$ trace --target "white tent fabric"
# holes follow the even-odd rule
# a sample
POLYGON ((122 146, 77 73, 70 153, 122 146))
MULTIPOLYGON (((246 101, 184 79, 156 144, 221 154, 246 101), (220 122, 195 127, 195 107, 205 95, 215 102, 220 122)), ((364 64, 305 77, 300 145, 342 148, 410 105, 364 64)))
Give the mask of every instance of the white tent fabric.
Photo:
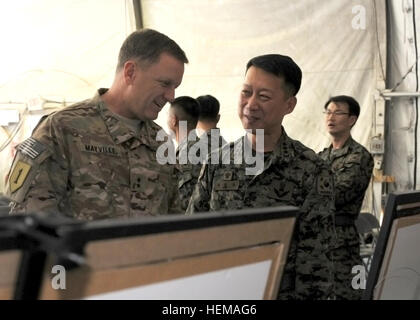
MULTIPOLYGON (((194 96, 211 93, 221 101, 221 120, 219 124, 225 137, 231 141, 242 135, 242 128, 237 115, 237 103, 247 61, 254 56, 267 53, 279 53, 291 56, 302 67, 303 79, 301 90, 297 95, 298 104, 293 113, 285 118, 284 125, 289 135, 317 151, 321 150, 329 144, 329 138, 324 126, 323 105, 329 96, 342 94, 353 95, 362 106, 361 114, 353 132, 353 137, 369 149, 375 114, 375 95, 379 80, 385 77, 384 27, 377 27, 385 24, 385 6, 383 1, 361 0, 356 2, 348 0, 301 0, 295 1, 275 0, 142 0, 144 26, 166 33, 181 45, 190 60, 183 82, 175 94, 194 96)), ((0 76, 0 108, 12 108, 7 102, 22 102, 17 106, 21 113, 28 99, 36 97, 66 103, 90 97, 96 88, 109 86, 112 82, 118 50, 125 36, 134 29, 132 1, 68 0, 57 1, 39 0, 1 3, 0 7, 2 38, 9 44, 0 60, 1 70, 7 70, 0 76)), ((10 164, 11 148, 0 153, 2 177, 10 164)), ((34 119, 15 140, 19 141, 28 136, 34 119)), ((156 121, 166 128, 166 109, 156 121)), ((31 112, 35 119, 46 110, 31 112)), ((0 131, 0 144, 8 137, 0 131)), ((1 178, 0 193, 3 186, 1 178)), ((7 130, 12 131, 13 124, 7 130)))
MULTIPOLYGON (((387 104, 388 132, 386 148, 386 173, 395 178, 395 183, 391 184, 388 191, 399 191, 417 189, 420 184, 420 161, 417 154, 420 146, 418 139, 418 106, 415 105, 419 100, 412 97, 392 98, 387 104)), ((419 91, 419 77, 418 73, 420 50, 420 1, 395 0, 389 1, 390 11, 389 70, 388 87, 396 92, 412 92, 419 91)))
MULTIPOLYGON (((303 69, 303 81, 301 91, 298 95, 298 104, 294 112, 285 119, 285 127, 290 136, 300 140, 317 151, 328 145, 329 137, 325 130, 322 109, 323 105, 330 95, 346 94, 355 96, 362 106, 360 119, 353 130, 354 137, 364 145, 368 145, 371 133, 372 113, 377 72, 385 72, 376 68, 375 55, 378 51, 374 2, 369 0, 354 2, 345 0, 335 1, 319 0, 293 1, 266 0, 218 1, 196 1, 144 0, 143 5, 145 26, 155 28, 169 35, 182 44, 190 59, 179 94, 195 96, 208 93, 213 94, 221 101, 222 111, 220 126, 228 139, 232 140, 243 133, 236 113, 237 103, 247 61, 254 56, 267 53, 279 53, 291 56, 303 69), (362 21, 358 24, 359 15, 362 21)), ((384 11, 378 16, 384 20, 384 11)))
POLYGON ((70 103, 92 97, 98 87, 111 85, 114 74, 118 51, 125 37, 135 29, 135 24, 131 1, 113 0, 109 1, 87 0, 83 1, 69 0, 54 1, 50 0, 22 0, 18 1, 1 1, 0 6, 0 37, 2 41, 2 49, 0 53, 0 117, 3 121, 0 130, 0 146, 7 142, 17 124, 13 122, 9 123, 2 117, 6 114, 5 110, 17 110, 23 115, 25 107, 33 108, 23 118, 21 129, 10 144, 0 154, 0 194, 4 189, 5 177, 11 164, 15 145, 30 135, 32 129, 42 114, 47 113, 56 108, 60 108, 70 103))
MULTIPOLYGON (((351 1, 342 0, 338 1, 312 0, 294 2, 273 0, 213 1, 195 1, 143 0, 144 26, 155 28, 171 36, 184 46, 190 61, 178 94, 196 96, 203 94, 214 94, 221 102, 221 116, 220 127, 227 140, 234 140, 243 133, 237 114, 237 103, 247 61, 254 56, 267 53, 279 53, 291 56, 301 67, 303 72, 303 81, 295 111, 284 119, 284 125, 289 135, 317 151, 321 150, 329 144, 329 138, 324 126, 322 107, 329 96, 344 94, 354 96, 362 106, 361 115, 352 132, 354 138, 369 149, 374 116, 375 96, 379 79, 385 81, 386 67, 384 35, 387 30, 379 27, 385 24, 385 6, 383 1, 360 1, 356 4, 351 1)), ((372 189, 369 188, 363 210, 374 211, 372 189)), ((165 126, 166 114, 161 114, 157 122, 165 126)))

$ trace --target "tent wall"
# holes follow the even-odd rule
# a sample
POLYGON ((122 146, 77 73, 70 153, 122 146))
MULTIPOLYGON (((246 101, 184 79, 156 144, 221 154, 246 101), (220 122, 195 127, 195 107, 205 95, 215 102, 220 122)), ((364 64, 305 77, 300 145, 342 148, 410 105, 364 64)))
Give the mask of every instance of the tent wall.
MULTIPOLYGON (((221 114, 220 127, 226 138, 232 141, 242 134, 241 124, 237 116, 237 105, 247 61, 254 56, 267 53, 279 53, 291 56, 302 68, 303 80, 301 89, 297 96, 298 103, 293 113, 285 117, 284 126, 289 135, 317 151, 321 150, 330 143, 322 112, 324 103, 330 96, 345 94, 354 96, 362 107, 359 119, 352 131, 353 137, 369 149, 372 136, 384 131, 384 113, 376 103, 375 98, 379 89, 385 88, 386 61, 386 14, 384 1, 350 1, 304 0, 291 2, 286 0, 198 1, 143 0, 144 25, 165 32, 182 44, 189 57, 190 63, 187 67, 183 83, 176 94, 196 96, 204 94, 214 94, 221 102, 221 114), (376 122, 377 114, 382 115, 376 122)), ((368 190, 363 210, 371 212, 381 210, 373 208, 375 202, 380 206, 381 184, 375 198, 372 186, 368 190)), ((162 113, 157 121, 165 128, 167 115, 162 113)), ((382 168, 382 153, 378 166, 382 168)))
MULTIPOLYGON (((420 185, 419 132, 418 123, 419 119, 418 108, 418 96, 402 96, 393 98, 387 101, 387 135, 385 167, 386 174, 393 177, 395 182, 387 184, 385 191, 401 191, 418 189, 420 185)), ((388 66, 387 88, 400 93, 409 92, 419 92, 419 73, 420 37, 420 1, 410 0, 388 0, 389 15, 388 66)))
POLYGON ((0 136, 0 155, 0 194, 4 189, 5 177, 11 165, 15 145, 28 137, 41 116, 77 101, 92 97, 98 87, 108 87, 112 83, 119 49, 126 36, 135 29, 132 0, 113 0, 109 1, 87 0, 83 1, 69 0, 54 1, 50 0, 23 0, 21 1, 1 1, 0 6, 0 35, 3 44, 0 54, 0 136), (22 122, 20 129, 14 137, 13 134, 18 122, 14 119, 5 116, 12 110, 17 110, 22 122))

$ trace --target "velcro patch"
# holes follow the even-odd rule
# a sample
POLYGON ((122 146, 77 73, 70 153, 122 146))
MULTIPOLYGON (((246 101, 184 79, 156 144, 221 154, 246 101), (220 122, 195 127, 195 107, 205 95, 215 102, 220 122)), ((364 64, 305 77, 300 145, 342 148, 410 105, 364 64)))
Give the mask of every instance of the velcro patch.
POLYGON ((225 173, 224 171, 223 178, 225 181, 229 181, 232 180, 233 176, 233 172, 231 171, 226 171, 225 173))
POLYGON ((317 179, 317 192, 322 195, 331 195, 333 192, 333 181, 332 177, 328 176, 320 175, 317 179))
POLYGON ((22 187, 22 186, 26 179, 31 168, 31 165, 19 160, 13 170, 9 178, 10 192, 13 193, 22 187))
POLYGON ((18 145, 17 148, 21 153, 26 155, 33 159, 35 159, 36 158, 46 150, 46 147, 41 143, 34 139, 34 138, 30 137, 18 145))
POLYGON ((119 157, 120 156, 118 152, 115 147, 116 146, 110 145, 97 145, 85 144, 81 147, 81 151, 93 153, 107 154, 108 155, 115 156, 119 157))
POLYGON ((215 183, 215 185, 214 189, 217 191, 224 191, 235 190, 239 190, 239 181, 237 180, 233 181, 219 181, 215 183))

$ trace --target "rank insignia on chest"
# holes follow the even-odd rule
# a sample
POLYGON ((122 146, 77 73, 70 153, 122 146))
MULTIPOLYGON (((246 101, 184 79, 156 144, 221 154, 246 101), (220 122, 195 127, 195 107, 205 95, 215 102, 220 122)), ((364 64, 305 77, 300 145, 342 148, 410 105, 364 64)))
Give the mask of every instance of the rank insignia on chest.
POLYGON ((233 176, 233 172, 231 171, 227 171, 225 172, 224 172, 223 176, 223 180, 228 181, 232 180, 233 176))
POLYGON ((216 191, 220 191, 239 190, 239 181, 237 180, 233 181, 219 181, 215 183, 215 187, 214 187, 216 191))
POLYGON ((331 195, 333 192, 333 182, 331 177, 327 176, 319 176, 317 180, 317 192, 322 195, 331 195))

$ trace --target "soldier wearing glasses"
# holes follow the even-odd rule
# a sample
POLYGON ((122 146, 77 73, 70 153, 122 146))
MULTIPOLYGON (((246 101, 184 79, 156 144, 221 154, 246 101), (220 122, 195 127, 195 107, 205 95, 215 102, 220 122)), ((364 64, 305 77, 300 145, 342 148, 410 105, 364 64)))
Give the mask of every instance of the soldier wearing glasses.
POLYGON ((334 259, 336 271, 335 282, 337 299, 360 299, 361 291, 352 288, 352 267, 361 264, 358 234, 354 223, 359 214, 367 187, 371 177, 373 166, 373 159, 370 153, 360 144, 353 140, 350 132, 357 120, 360 113, 360 106, 354 98, 347 96, 336 96, 329 99, 324 106, 324 111, 327 130, 332 138, 332 143, 319 154, 330 166, 334 174, 336 199, 336 211, 335 222, 338 241, 334 251, 334 259))

